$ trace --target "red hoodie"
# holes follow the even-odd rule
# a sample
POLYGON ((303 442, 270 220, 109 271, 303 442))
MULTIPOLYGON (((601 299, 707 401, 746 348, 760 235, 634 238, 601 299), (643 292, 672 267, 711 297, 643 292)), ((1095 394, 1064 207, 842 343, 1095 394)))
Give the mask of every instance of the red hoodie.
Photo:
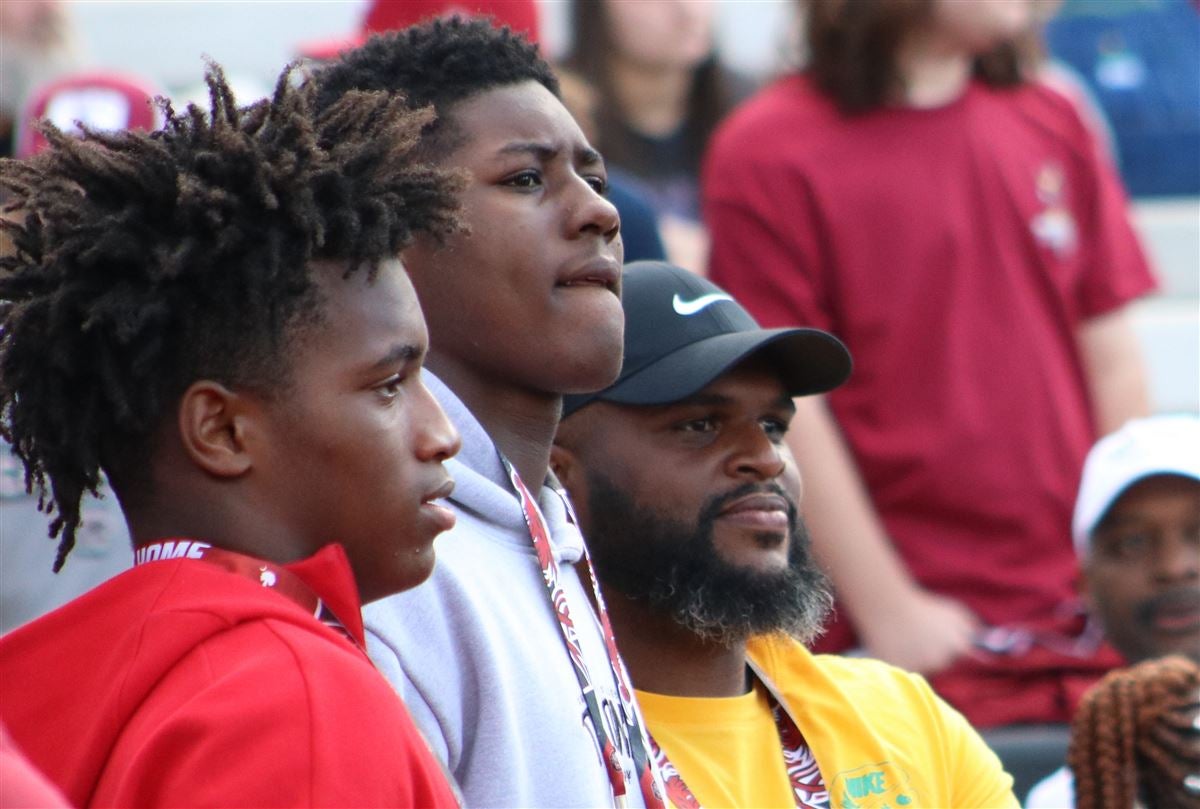
POLYGON ((458 806, 452 788, 398 698, 360 650, 363 636, 357 590, 342 548, 332 544, 305 561, 288 566, 345 622, 358 647, 286 596, 206 561, 184 558, 143 564, 0 639, 0 717, 27 756, 78 806, 458 806))

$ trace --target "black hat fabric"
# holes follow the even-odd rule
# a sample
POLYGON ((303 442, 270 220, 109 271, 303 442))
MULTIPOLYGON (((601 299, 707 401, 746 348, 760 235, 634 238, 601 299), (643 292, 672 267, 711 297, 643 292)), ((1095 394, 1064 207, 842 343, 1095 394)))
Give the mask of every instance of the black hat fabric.
POLYGON ((635 405, 668 404, 691 396, 751 355, 762 355, 775 365, 789 395, 798 396, 827 392, 846 381, 853 367, 848 350, 834 335, 812 328, 762 329, 750 314, 726 292, 700 276, 664 262, 644 261, 627 264, 623 272, 622 299, 625 312, 624 361, 619 377, 611 386, 596 393, 564 396, 563 417, 596 400, 635 405))

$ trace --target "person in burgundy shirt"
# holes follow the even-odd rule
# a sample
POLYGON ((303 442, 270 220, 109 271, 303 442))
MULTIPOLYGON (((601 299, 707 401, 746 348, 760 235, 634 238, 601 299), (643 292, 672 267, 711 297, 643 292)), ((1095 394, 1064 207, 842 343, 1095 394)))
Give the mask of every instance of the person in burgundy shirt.
POLYGON ((784 77, 742 107, 721 128, 707 157, 703 185, 706 218, 714 237, 710 274, 768 327, 800 323, 832 331, 845 341, 857 360, 854 378, 824 401, 800 400, 790 443, 803 466, 821 471, 806 499, 815 542, 837 585, 841 616, 817 648, 837 652, 858 646, 888 661, 929 674, 939 691, 979 725, 1066 721, 1076 698, 1116 658, 1081 631, 1069 515, 1084 458, 1095 438, 1148 409, 1143 370, 1126 305, 1155 285, 1127 216, 1125 193, 1070 101, 1024 77, 1016 43, 1033 25, 1030 0, 896 2, 812 0, 806 28, 811 64, 804 72, 784 77))
POLYGON ((16 246, 0 258, 0 430, 24 465, 26 485, 42 496, 60 540, 57 565, 66 562, 80 524, 80 497, 106 476, 119 500, 135 546, 135 568, 0 639, 0 719, 29 760, 76 806, 457 806, 455 792, 400 702, 365 656, 359 604, 418 584, 432 572, 432 540, 455 520, 437 501, 453 488, 442 464, 458 450, 459 437, 421 381, 427 327, 397 253, 418 229, 444 235, 457 227, 454 182, 445 173, 416 165, 408 152, 429 116, 383 94, 355 93, 320 117, 311 114, 310 91, 294 89, 282 75, 272 99, 239 109, 218 66, 208 72, 212 110, 170 111, 161 132, 84 133, 78 140, 46 125, 49 150, 24 162, 4 161, 0 173, 15 202, 7 229, 16 246))

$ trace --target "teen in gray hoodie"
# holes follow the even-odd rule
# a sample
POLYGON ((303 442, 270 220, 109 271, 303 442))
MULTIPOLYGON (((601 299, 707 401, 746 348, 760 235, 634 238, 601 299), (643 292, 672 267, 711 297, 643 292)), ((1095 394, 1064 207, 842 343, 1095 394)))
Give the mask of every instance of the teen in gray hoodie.
POLYGON ((448 502, 459 522, 436 546, 438 561, 432 580, 404 597, 385 599, 365 612, 370 655, 404 698, 417 722, 461 785, 468 806, 661 806, 661 780, 645 752, 648 747, 622 664, 590 604, 591 582, 575 568, 585 556, 583 541, 547 467, 563 394, 601 389, 615 379, 621 365, 623 318, 619 295, 622 249, 617 212, 605 198, 605 165, 559 100, 557 81, 532 45, 486 22, 453 19, 376 37, 317 74, 324 104, 355 88, 401 91, 413 105, 433 104, 438 116, 417 147, 437 167, 466 170, 462 213, 470 232, 418 243, 403 254, 432 334, 426 381, 464 438, 462 451, 450 468, 457 487, 448 502))

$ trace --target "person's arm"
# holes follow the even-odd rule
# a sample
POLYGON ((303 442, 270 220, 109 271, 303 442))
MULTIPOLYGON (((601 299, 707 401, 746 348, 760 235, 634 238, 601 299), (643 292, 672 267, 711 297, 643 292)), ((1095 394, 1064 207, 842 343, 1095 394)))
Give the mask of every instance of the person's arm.
POLYGON ((1148 415, 1151 409, 1145 367, 1139 341, 1133 329, 1127 305, 1117 310, 1086 320, 1080 328, 1078 337, 1098 433, 1102 436, 1114 431, 1130 419, 1148 415))
POLYGON ((961 603, 926 591, 915 582, 889 540, 838 426, 822 400, 814 396, 796 400, 797 412, 787 438, 804 476, 805 491, 802 508, 818 557, 828 570, 840 600, 869 655, 909 670, 926 673, 940 670, 969 649, 979 620, 961 603))

